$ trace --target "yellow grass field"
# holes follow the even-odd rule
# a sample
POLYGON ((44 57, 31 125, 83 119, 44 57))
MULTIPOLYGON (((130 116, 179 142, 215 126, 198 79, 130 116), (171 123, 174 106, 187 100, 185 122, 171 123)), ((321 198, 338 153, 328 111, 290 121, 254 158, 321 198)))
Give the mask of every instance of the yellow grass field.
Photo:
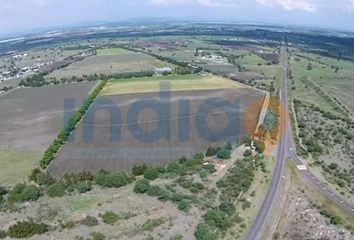
POLYGON ((6 185, 13 185, 17 183, 20 183, 27 179, 27 177, 31 172, 32 168, 33 169, 39 166, 39 160, 43 153, 40 151, 18 150, 0 150, 0 180, 1 184, 6 185))
POLYGON ((183 76, 168 76, 154 77, 134 78, 126 80, 112 80, 108 82, 103 90, 102 89, 101 95, 110 95, 123 94, 134 93, 155 92, 159 91, 160 87, 160 83, 166 81, 170 82, 171 91, 180 91, 197 90, 220 89, 241 88, 244 86, 232 80, 216 76, 185 75, 183 76))

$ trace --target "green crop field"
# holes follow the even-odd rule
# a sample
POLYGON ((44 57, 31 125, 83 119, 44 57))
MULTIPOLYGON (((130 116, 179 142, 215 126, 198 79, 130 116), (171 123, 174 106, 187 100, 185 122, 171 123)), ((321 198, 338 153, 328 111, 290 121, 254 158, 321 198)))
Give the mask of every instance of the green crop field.
POLYGON ((97 56, 109 56, 123 54, 128 54, 129 52, 130 51, 120 48, 106 48, 102 49, 98 49, 97 52, 97 56))

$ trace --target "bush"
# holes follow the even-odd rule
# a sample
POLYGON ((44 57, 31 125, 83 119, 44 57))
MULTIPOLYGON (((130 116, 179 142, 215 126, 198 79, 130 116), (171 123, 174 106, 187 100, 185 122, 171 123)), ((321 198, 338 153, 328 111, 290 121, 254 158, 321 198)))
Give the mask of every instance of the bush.
POLYGON ((7 233, 5 231, 1 230, 0 231, 0 239, 3 239, 7 237, 7 233))
POLYGON ((41 172, 42 171, 38 168, 36 168, 32 170, 30 175, 29 176, 29 180, 31 181, 35 181, 33 182, 37 181, 37 177, 41 172))
POLYGON ((139 193, 145 193, 150 188, 150 184, 148 180, 144 179, 140 179, 142 180, 138 180, 135 184, 134 188, 134 192, 139 193))
POLYGON ((144 178, 148 179, 149 180, 154 180, 158 178, 159 177, 159 173, 157 169, 154 167, 149 167, 145 170, 144 174, 144 178))
POLYGON ((119 220, 119 216, 115 213, 111 211, 107 211, 102 215, 102 219, 104 223, 112 225, 118 221, 119 220))
POLYGON ((333 170, 338 169, 339 165, 336 163, 331 163, 328 167, 333 170))
POLYGON ((47 173, 45 173, 41 172, 36 175, 36 183, 39 185, 49 186, 55 183, 55 180, 47 173))
POLYGON ((256 150, 258 153, 263 153, 265 150, 265 143, 262 141, 257 141, 255 142, 256 150))
POLYGON ((198 153, 194 155, 193 158, 194 159, 199 160, 203 160, 204 158, 204 154, 202 153, 198 153))
POLYGON ((97 232, 93 232, 91 233, 90 234, 91 238, 92 236, 92 240, 105 240, 106 238, 106 237, 103 233, 97 232))
POLYGON ((146 164, 141 164, 143 165, 134 165, 132 169, 132 174, 135 176, 139 176, 144 174, 144 172, 147 168, 146 164))
POLYGON ((0 196, 3 196, 7 194, 8 192, 6 188, 2 186, 0 186, 0 196))
POLYGON ((162 191, 161 187, 157 186, 152 186, 146 191, 148 192, 146 192, 148 196, 154 196, 156 197, 160 195, 163 190, 162 191))
POLYGON ((235 208, 233 204, 229 202, 223 202, 219 205, 219 209, 226 214, 230 214, 234 212, 235 210, 235 208))
POLYGON ((252 151, 248 149, 248 150, 245 151, 243 155, 244 157, 248 157, 252 156, 253 152, 252 151))
POLYGON ((40 191, 36 186, 30 185, 21 184, 17 184, 9 193, 8 197, 8 201, 11 202, 19 202, 34 201, 38 200, 38 199, 40 195, 40 191))
POLYGON ((54 184, 48 187, 48 188, 47 192, 48 196, 53 197, 61 197, 65 195, 65 189, 62 184, 57 183, 55 184, 54 184))
POLYGON ((247 201, 242 204, 242 209, 244 210, 251 207, 251 203, 247 201))
MULTIPOLYGON (((178 172, 179 168, 180 170, 180 165, 176 163, 170 163, 167 167, 167 172, 171 173, 175 173, 178 172)), ((183 162, 185 162, 188 160, 186 159, 187 160, 183 162)))
POLYGON ((217 155, 217 153, 222 149, 219 147, 210 147, 207 149, 206 156, 209 157, 217 155))
POLYGON ((226 149, 222 149, 217 153, 217 157, 221 159, 230 159, 231 155, 231 151, 226 149))
POLYGON ((91 216, 87 216, 83 221, 83 225, 84 224, 87 226, 94 226, 98 225, 98 221, 95 217, 91 216))
POLYGON ((204 216, 204 218, 205 222, 206 222, 212 226, 218 227, 218 228, 222 229, 226 229, 230 224, 230 223, 226 217, 226 214, 223 212, 219 210, 209 210, 204 216))
POLYGON ((210 227, 206 224, 198 224, 197 228, 194 234, 197 240, 216 240, 217 238, 217 234, 212 231, 215 229, 210 229, 210 227))
POLYGON ((77 183, 76 188, 77 189, 79 193, 85 193, 91 190, 92 187, 91 182, 85 181, 81 181, 77 183))
POLYGON ((118 188, 123 186, 126 185, 131 182, 131 180, 126 173, 122 172, 116 172, 112 173, 107 171, 100 171, 97 176, 96 179, 96 183, 101 186, 104 187, 114 188, 118 188))
POLYGON ((188 201, 184 200, 183 200, 179 202, 177 206, 179 210, 183 211, 187 211, 190 207, 190 205, 188 201))
POLYGON ((38 223, 34 223, 31 219, 31 221, 24 221, 18 222, 14 225, 10 226, 7 233, 9 237, 16 238, 27 238, 33 236, 37 234, 42 234, 48 231, 49 230, 49 226, 45 224, 41 223, 37 224, 38 223))

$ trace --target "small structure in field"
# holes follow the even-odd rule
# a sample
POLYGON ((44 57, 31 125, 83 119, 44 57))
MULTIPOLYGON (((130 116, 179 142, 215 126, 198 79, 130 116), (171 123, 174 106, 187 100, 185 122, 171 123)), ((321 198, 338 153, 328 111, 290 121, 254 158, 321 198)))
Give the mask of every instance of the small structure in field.
POLYGON ((170 74, 172 71, 173 70, 169 67, 164 67, 160 68, 155 68, 155 70, 154 70, 156 74, 161 75, 170 74))

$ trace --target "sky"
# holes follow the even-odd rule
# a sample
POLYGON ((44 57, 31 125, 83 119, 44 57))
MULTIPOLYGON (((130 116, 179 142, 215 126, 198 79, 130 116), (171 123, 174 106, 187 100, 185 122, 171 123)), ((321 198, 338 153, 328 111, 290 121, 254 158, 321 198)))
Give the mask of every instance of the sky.
POLYGON ((32 29, 71 25, 88 22, 105 21, 111 22, 131 19, 151 17, 181 20, 226 21, 249 22, 258 22, 326 27, 336 29, 354 31, 354 0, 0 0, 0 35, 15 33, 32 29))

